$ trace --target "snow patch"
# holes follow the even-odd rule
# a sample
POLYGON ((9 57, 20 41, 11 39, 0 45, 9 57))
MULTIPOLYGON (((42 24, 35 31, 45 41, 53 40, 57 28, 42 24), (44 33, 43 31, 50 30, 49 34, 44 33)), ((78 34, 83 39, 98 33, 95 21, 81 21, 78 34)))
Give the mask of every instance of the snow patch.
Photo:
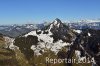
POLYGON ((88 36, 91 36, 90 32, 89 34, 88 32, 88 36))
POLYGON ((30 35, 37 36, 39 41, 42 40, 46 43, 49 42, 47 43, 52 43, 53 42, 53 38, 49 36, 53 34, 50 32, 50 30, 48 34, 43 34, 43 30, 41 34, 37 35, 36 32, 37 31, 31 31, 31 32, 25 35, 26 38, 29 34, 30 35))
POLYGON ((60 25, 60 23, 58 23, 57 26, 58 28, 60 25))
POLYGON ((87 58, 85 57, 79 57, 81 56, 81 52, 77 50, 75 50, 75 54, 78 59, 83 61, 83 60, 87 58))
POLYGON ((56 55, 62 47, 70 45, 69 43, 66 43, 61 40, 59 40, 59 41, 55 43, 51 43, 47 42, 48 43, 40 42, 39 42, 37 46, 33 45, 32 45, 31 49, 35 52, 36 55, 40 55, 39 51, 41 50, 42 52, 46 52, 45 49, 49 49, 55 53, 56 55))
POLYGON ((80 30, 74 30, 75 32, 79 33, 83 32, 80 30))
POLYGON ((53 24, 51 24, 49 30, 50 32, 51 28, 53 28, 53 24))
POLYGON ((55 26, 57 24, 57 20, 55 20, 54 23, 55 26))
POLYGON ((5 39, 6 44, 5 42, 6 45, 5 48, 9 48, 13 50, 16 48, 18 49, 18 47, 13 44, 13 43, 15 39, 14 38, 6 37, 7 36, 4 37, 5 39))

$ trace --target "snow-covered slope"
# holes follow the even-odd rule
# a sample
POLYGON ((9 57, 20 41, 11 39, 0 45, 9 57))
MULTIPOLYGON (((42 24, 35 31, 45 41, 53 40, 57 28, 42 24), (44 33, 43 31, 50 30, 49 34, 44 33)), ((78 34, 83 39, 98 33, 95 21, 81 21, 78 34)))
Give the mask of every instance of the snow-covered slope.
POLYGON ((67 28, 62 24, 64 23, 60 23, 62 22, 58 19, 57 19, 53 21, 54 22, 50 24, 47 28, 48 29, 42 30, 40 30, 32 31, 22 37, 28 37, 26 36, 32 35, 38 37, 38 42, 39 40, 38 45, 32 45, 31 49, 34 50, 35 54, 38 55, 42 55, 38 52, 43 51, 41 52, 46 52, 45 48, 46 49, 49 49, 54 52, 55 52, 56 55, 62 47, 71 45, 72 44, 62 40, 65 39, 66 41, 66 37, 69 35, 65 35, 68 33, 69 28, 67 28), (54 40, 55 40, 57 39, 57 40, 55 43, 54 40), (58 36, 55 36, 55 32, 56 34, 58 36), (48 33, 45 33, 46 32, 48 33))
POLYGON ((50 32, 47 34, 43 34, 43 31, 41 31, 42 33, 38 35, 37 33, 36 35, 36 31, 33 31, 25 35, 26 38, 29 34, 30 35, 37 36, 38 37, 38 41, 39 41, 37 46, 33 45, 32 45, 31 49, 33 49, 36 55, 37 55, 41 54, 39 52, 40 50, 44 52, 45 52, 45 50, 46 48, 52 50, 50 51, 54 51, 57 55, 58 52, 62 47, 70 45, 71 44, 61 41, 63 40, 58 40, 57 42, 53 43, 53 37, 51 37, 49 36, 53 34, 50 32), (42 39, 42 43, 41 41, 42 39))

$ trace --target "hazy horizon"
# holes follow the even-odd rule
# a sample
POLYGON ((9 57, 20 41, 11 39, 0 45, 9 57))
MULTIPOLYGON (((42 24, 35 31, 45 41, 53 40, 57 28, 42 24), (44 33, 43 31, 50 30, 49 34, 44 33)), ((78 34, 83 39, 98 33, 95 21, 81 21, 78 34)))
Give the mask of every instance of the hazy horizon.
POLYGON ((35 23, 43 23, 45 21, 50 21, 50 22, 54 20, 56 18, 58 18, 62 20, 63 21, 68 21, 66 20, 70 21, 83 19, 96 19, 100 18, 100 14, 99 16, 100 10, 100 0, 41 0, 43 1, 39 0, 0 0, 0 24, 20 24, 35 23))

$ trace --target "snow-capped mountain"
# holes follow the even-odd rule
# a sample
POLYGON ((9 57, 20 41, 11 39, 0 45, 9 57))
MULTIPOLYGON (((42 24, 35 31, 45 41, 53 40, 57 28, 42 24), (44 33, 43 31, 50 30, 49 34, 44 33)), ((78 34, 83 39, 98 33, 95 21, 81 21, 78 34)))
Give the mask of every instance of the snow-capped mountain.
MULTIPOLYGON (((13 50, 15 49, 13 48, 16 48, 22 52, 20 53, 23 53, 28 60, 32 58, 34 55, 34 59, 36 57, 42 56, 47 52, 51 53, 50 52, 50 51, 54 53, 52 54, 56 54, 54 55, 60 58, 59 55, 62 56, 64 57, 62 58, 68 58, 66 59, 72 58, 75 54, 77 59, 78 58, 80 60, 84 60, 84 59, 89 57, 94 58, 95 61, 96 59, 96 64, 100 65, 99 64, 98 61, 100 61, 100 60, 96 58, 100 58, 100 35, 99 37, 100 31, 98 30, 86 29, 82 30, 78 30, 72 29, 68 26, 63 23, 62 23, 60 19, 56 18, 53 22, 48 25, 47 25, 42 29, 38 29, 34 30, 34 29, 27 33, 23 35, 21 35, 15 38, 15 39, 7 37, 4 37, 7 45, 9 45, 8 47, 13 50), (66 48, 66 50, 64 49, 61 48, 66 48), (61 51, 64 50, 66 51, 61 51)), ((87 27, 87 23, 76 23, 79 24, 77 25, 82 24, 81 26, 82 26, 86 25, 87 27)), ((32 24, 31 26, 27 25, 28 26, 24 28, 33 28, 32 24)), ((22 26, 21 27, 17 26, 18 27, 14 26, 18 29, 13 29, 15 30, 19 30, 22 26)), ((94 24, 94 26, 98 26, 96 25, 94 24)), ((45 58, 47 56, 46 54, 45 58)), ((88 24, 90 24, 89 22, 88 24)), ((93 24, 92 25, 93 27, 93 24)))
MULTIPOLYGON (((57 18, 57 19, 54 20, 50 25, 46 26, 45 27, 43 30, 35 30, 30 32, 23 36, 19 37, 20 40, 18 41, 21 41, 25 39, 27 42, 29 40, 26 40, 29 36, 32 36, 33 37, 33 41, 34 40, 37 42, 32 42, 31 45, 30 49, 31 48, 33 51, 34 49, 34 53, 37 55, 41 55, 40 51, 45 52, 47 51, 44 49, 49 49, 54 52, 56 53, 54 54, 57 54, 59 50, 63 47, 70 45, 71 45, 71 41, 73 40, 71 40, 74 34, 73 33, 70 28, 67 27, 69 26, 64 25, 61 21, 61 20, 57 18), (37 38, 37 40, 35 39, 34 38, 37 38), (20 39, 21 38, 23 39, 20 39)), ((15 45, 18 46, 20 45, 19 42, 17 44, 18 39, 15 39, 15 45)))
POLYGON ((70 42, 69 40, 72 38, 68 38, 68 35, 69 37, 72 37, 73 34, 71 30, 67 25, 65 25, 64 23, 62 23, 60 19, 57 18, 51 24, 45 27, 45 30, 49 30, 51 33, 53 33, 52 37, 55 39, 54 42, 56 42, 57 40, 61 39, 62 41, 66 41, 66 42, 69 41, 70 42), (70 39, 68 40, 68 39, 70 39))

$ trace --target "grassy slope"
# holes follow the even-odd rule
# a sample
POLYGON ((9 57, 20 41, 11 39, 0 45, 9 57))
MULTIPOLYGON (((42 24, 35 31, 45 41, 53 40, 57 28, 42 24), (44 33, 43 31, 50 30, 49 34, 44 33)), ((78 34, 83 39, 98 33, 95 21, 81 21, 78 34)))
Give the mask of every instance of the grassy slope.
POLYGON ((13 51, 6 49, 2 48, 5 46, 5 39, 4 38, 0 36, 0 66, 17 66, 17 62, 15 58, 15 53, 13 51))

